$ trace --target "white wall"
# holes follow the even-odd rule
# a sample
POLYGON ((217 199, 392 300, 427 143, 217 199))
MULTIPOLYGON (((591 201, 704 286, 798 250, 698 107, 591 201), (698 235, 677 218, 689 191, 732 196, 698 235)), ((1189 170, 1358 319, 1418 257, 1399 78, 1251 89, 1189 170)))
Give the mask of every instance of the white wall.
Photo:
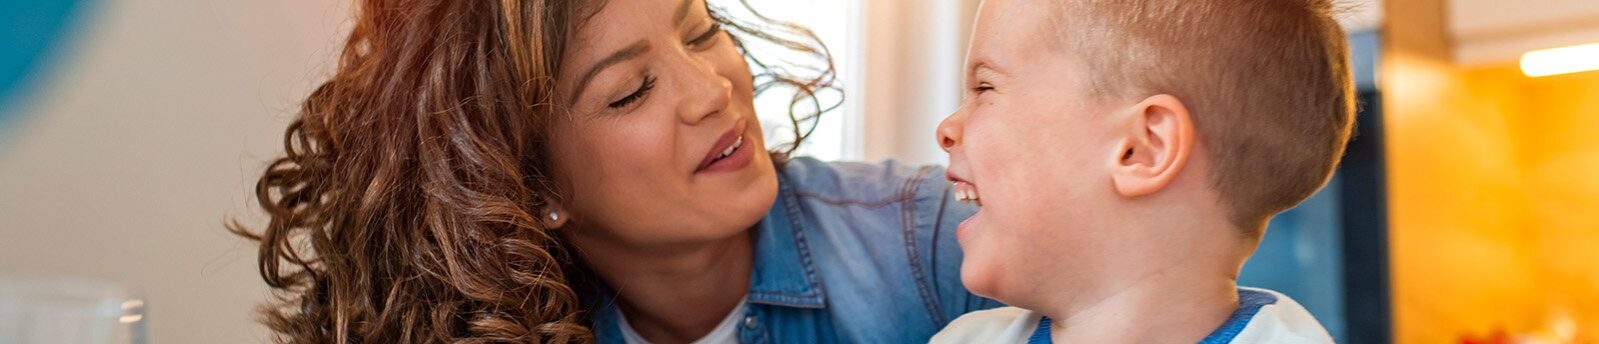
POLYGON ((859 95, 864 107, 864 156, 868 161, 893 158, 914 164, 945 164, 947 157, 936 144, 934 131, 939 122, 958 106, 967 44, 978 0, 874 0, 866 4, 864 51, 864 90, 859 95))
POLYGON ((893 158, 909 163, 946 163, 948 158, 934 140, 934 128, 958 106, 961 93, 961 76, 966 58, 966 43, 971 37, 971 28, 979 0, 871 0, 867 5, 867 17, 865 21, 865 42, 864 90, 859 94, 865 108, 864 129, 865 158, 872 161, 893 158))
POLYGON ((1377 0, 1335 0, 1335 5, 1338 9, 1338 20, 1345 30, 1351 33, 1367 32, 1379 29, 1382 23, 1383 13, 1382 2, 1377 0))
POLYGON ((298 102, 332 65, 331 55, 347 13, 343 1, 302 1, 114 0, 93 2, 78 20, 77 37, 57 55, 61 58, 44 74, 30 101, 17 109, 22 115, 0 139, 0 273, 80 275, 123 283, 143 291, 148 299, 151 343, 244 343, 265 341, 265 330, 252 321, 251 307, 268 295, 255 270, 255 247, 223 231, 222 222, 237 215, 258 224, 250 202, 253 183, 265 161, 279 153, 282 131, 298 102))
POLYGON ((1454 45, 1456 62, 1470 64, 1514 61, 1523 53, 1532 50, 1599 42, 1599 0, 1540 0, 1518 1, 1494 0, 1452 0, 1447 2, 1449 31, 1454 45))

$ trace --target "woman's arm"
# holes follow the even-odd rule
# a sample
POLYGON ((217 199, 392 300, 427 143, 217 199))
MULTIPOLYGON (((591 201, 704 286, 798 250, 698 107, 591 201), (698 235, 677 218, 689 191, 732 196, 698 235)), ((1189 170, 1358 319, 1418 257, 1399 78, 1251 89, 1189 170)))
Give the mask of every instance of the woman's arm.
POLYGON ((954 201, 951 184, 944 178, 944 168, 926 169, 918 182, 916 200, 919 213, 916 217, 919 227, 924 228, 926 245, 918 245, 926 247, 926 276, 938 301, 938 313, 933 316, 940 321, 940 327, 966 313, 1003 306, 999 302, 970 293, 961 282, 960 267, 964 254, 957 242, 956 229, 960 223, 978 211, 976 205, 954 201))

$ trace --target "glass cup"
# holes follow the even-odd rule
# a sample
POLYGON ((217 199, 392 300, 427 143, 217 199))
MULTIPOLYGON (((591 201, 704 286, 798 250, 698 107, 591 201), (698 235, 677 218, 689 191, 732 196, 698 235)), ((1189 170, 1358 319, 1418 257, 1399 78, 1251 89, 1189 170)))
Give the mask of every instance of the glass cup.
POLYGON ((0 344, 77 344, 146 344, 147 327, 145 298, 135 291, 113 283, 78 277, 43 277, 0 274, 0 344))

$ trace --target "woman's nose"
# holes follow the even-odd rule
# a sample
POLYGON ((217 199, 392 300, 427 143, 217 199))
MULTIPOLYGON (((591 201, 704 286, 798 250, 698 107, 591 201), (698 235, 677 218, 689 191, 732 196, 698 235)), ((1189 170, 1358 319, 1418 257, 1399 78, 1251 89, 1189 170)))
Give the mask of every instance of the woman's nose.
POLYGON ((964 126, 964 111, 958 110, 947 117, 940 123, 936 129, 936 134, 939 145, 944 151, 948 152, 961 143, 963 126, 964 126))
POLYGON ((705 118, 713 116, 726 110, 731 103, 732 82, 717 71, 715 65, 706 60, 690 58, 686 67, 681 69, 681 87, 685 92, 686 99, 682 101, 679 113, 685 123, 692 124, 697 123, 705 118))

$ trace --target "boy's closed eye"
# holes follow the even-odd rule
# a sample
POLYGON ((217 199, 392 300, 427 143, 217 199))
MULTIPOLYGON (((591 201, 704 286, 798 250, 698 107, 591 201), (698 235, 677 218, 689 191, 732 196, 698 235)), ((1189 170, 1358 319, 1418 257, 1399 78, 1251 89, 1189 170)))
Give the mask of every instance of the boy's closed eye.
POLYGON ((980 95, 991 92, 996 91, 996 80, 1001 79, 1004 75, 997 70, 989 63, 985 61, 973 63, 968 76, 967 77, 971 85, 968 90, 975 95, 980 95))
POLYGON ((994 87, 990 84, 986 82, 981 82, 971 87, 971 90, 973 93, 980 94, 994 90, 994 87))

